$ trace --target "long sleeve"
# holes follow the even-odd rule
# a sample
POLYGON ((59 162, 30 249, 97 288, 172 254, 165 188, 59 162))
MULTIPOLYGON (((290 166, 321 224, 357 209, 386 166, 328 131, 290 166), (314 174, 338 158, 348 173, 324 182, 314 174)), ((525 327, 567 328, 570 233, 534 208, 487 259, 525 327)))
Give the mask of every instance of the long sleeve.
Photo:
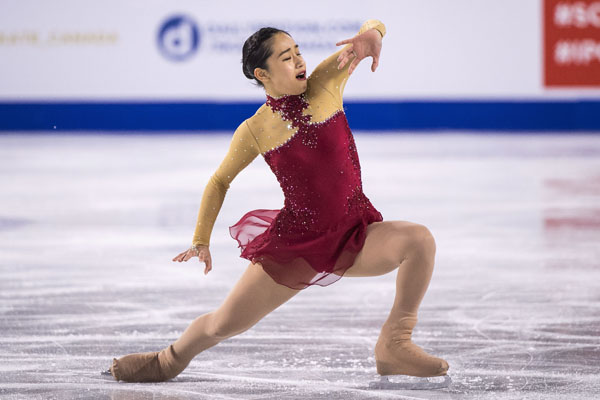
MULTIPOLYGON (((311 75, 315 82, 332 94, 336 100, 338 108, 342 108, 343 104, 342 99, 345 86, 349 76, 348 71, 349 67, 352 62, 353 58, 346 63, 343 68, 338 70, 339 63, 337 59, 341 52, 350 46, 348 43, 347 45, 335 52, 320 63, 315 69, 311 75)), ((369 19, 362 24, 357 36, 371 29, 377 29, 383 38, 386 33, 385 25, 380 21, 376 19, 369 19)))
POLYGON ((246 120, 235 130, 226 155, 217 169, 210 178, 204 190, 201 202, 194 234, 192 242, 192 245, 209 245, 212 231, 215 221, 223 203, 226 193, 236 175, 255 159, 260 153, 256 140, 246 120))

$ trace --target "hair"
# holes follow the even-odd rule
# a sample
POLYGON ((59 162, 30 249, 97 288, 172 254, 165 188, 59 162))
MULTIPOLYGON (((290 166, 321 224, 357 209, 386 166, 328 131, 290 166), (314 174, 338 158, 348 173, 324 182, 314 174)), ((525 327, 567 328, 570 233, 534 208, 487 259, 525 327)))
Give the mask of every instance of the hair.
POLYGON ((254 76, 254 69, 258 68, 269 70, 266 61, 272 54, 272 50, 271 46, 272 42, 272 37, 277 33, 284 33, 291 37, 291 35, 286 31, 271 27, 264 27, 252 34, 244 43, 242 51, 242 69, 244 74, 248 79, 256 81, 258 87, 264 87, 263 83, 254 76))

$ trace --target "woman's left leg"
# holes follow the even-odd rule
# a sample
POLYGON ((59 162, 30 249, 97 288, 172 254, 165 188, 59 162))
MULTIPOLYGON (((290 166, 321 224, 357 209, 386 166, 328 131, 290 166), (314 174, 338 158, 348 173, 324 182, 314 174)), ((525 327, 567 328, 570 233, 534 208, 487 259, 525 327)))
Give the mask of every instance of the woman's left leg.
POLYGON ((433 271, 436 247, 435 241, 432 234, 425 226, 407 221, 383 221, 373 223, 368 226, 366 240, 362 250, 358 254, 353 265, 346 272, 344 276, 358 277, 377 276, 388 273, 398 268, 396 283, 396 293, 392 309, 389 318, 394 319, 398 317, 397 312, 417 312, 430 282, 433 271))
POLYGON ((378 372, 382 375, 400 374, 418 376, 433 376, 444 375, 448 369, 447 361, 429 355, 411 341, 412 330, 416 324, 418 309, 429 285, 433 271, 436 248, 435 240, 429 229, 422 225, 404 221, 383 221, 373 223, 368 226, 365 244, 357 256, 353 265, 346 271, 345 276, 376 276, 388 273, 398 268, 396 283, 396 293, 391 311, 383 326, 375 351, 378 372))

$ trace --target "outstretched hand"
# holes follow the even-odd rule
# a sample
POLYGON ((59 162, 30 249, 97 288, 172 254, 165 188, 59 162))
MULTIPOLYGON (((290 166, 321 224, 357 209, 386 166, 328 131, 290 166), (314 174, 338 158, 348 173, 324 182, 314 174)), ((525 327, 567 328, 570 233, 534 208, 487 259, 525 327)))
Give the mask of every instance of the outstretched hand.
POLYGON ((339 62, 338 69, 342 69, 350 59, 354 58, 348 69, 349 76, 354 70, 362 59, 370 56, 374 59, 371 68, 374 73, 379 63, 379 57, 382 45, 382 35, 375 29, 369 29, 368 31, 349 39, 343 40, 337 43, 336 46, 348 43, 352 45, 342 51, 337 60, 339 62))
POLYGON ((198 245, 197 247, 192 247, 176 256, 172 261, 180 261, 178 262, 187 261, 191 258, 196 256, 199 258, 199 262, 205 262, 205 267, 204 274, 206 275, 212 268, 212 261, 210 251, 208 246, 204 245, 198 245))

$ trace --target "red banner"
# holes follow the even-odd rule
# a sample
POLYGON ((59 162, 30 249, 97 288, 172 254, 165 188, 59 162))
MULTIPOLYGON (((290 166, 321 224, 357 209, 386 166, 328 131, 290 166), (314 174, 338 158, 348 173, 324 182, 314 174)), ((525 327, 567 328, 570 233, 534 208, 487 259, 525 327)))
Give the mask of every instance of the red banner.
POLYGON ((600 0, 544 0, 544 83, 546 87, 561 87, 570 86, 600 88, 600 0))

